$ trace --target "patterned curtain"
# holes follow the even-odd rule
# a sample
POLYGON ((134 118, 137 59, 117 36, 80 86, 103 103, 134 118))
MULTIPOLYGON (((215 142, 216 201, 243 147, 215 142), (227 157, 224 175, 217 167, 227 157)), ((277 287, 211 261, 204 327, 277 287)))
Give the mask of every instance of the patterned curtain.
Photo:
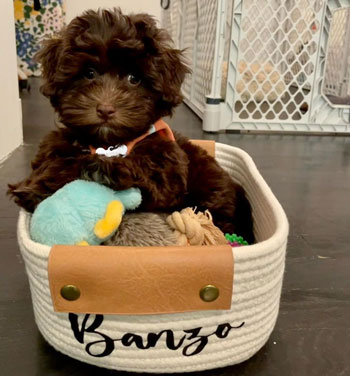
POLYGON ((18 61, 18 67, 28 76, 34 75, 39 77, 40 73, 38 65, 34 62, 33 57, 40 47, 41 40, 47 37, 58 31, 64 26, 65 20, 64 0, 14 0, 15 23, 16 33, 16 42, 18 61))

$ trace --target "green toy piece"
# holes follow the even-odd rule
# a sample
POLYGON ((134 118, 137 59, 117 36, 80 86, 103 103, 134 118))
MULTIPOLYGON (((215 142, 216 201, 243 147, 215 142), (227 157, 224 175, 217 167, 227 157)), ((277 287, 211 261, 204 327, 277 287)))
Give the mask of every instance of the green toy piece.
POLYGON ((234 234, 230 234, 226 233, 225 236, 225 237, 228 241, 229 244, 233 247, 237 247, 247 245, 249 245, 247 241, 242 238, 244 237, 234 234))

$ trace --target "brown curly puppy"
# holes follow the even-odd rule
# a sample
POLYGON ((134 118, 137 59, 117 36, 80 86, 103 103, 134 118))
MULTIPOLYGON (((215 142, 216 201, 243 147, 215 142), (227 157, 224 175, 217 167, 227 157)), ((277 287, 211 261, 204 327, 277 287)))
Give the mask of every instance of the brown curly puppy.
POLYGON ((46 136, 40 145, 37 156, 32 162, 32 174, 23 181, 9 186, 9 192, 14 198, 16 203, 30 212, 44 199, 72 180, 80 178, 98 181, 117 190, 140 187, 143 197, 142 210, 164 210, 171 211, 188 206, 197 206, 199 210, 209 209, 216 224, 225 232, 235 232, 243 236, 249 241, 253 241, 251 210, 242 190, 206 152, 193 145, 185 138, 176 134, 176 142, 163 138, 156 132, 137 143, 126 157, 107 157, 90 153, 89 149, 125 144, 147 132, 152 124, 164 116, 171 115, 173 110, 182 100, 180 88, 185 76, 190 71, 183 62, 181 51, 172 48, 168 34, 164 30, 157 28, 153 18, 145 14, 123 15, 119 9, 109 10, 89 11, 76 18, 58 35, 45 43, 38 56, 43 68, 43 78, 42 93, 49 98, 64 126, 46 136))

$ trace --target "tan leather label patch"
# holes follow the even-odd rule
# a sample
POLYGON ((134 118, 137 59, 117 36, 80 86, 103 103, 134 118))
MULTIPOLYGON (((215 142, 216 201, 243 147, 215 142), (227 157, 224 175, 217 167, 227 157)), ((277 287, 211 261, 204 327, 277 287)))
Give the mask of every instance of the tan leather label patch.
POLYGON ((217 246, 139 247, 77 246, 62 246, 58 245, 51 248, 48 270, 50 287, 54 309, 58 312, 112 314, 153 314, 183 312, 202 310, 222 310, 231 308, 233 277, 233 258, 232 249, 229 245, 217 246))

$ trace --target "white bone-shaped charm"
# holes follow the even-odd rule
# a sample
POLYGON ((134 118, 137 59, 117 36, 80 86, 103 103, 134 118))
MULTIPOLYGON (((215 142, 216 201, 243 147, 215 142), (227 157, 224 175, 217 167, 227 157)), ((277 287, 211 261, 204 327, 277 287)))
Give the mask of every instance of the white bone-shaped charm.
POLYGON ((101 155, 103 155, 107 157, 125 157, 127 153, 127 146, 125 145, 121 145, 119 146, 111 146, 107 148, 109 149, 105 149, 101 147, 96 149, 96 154, 101 155))

